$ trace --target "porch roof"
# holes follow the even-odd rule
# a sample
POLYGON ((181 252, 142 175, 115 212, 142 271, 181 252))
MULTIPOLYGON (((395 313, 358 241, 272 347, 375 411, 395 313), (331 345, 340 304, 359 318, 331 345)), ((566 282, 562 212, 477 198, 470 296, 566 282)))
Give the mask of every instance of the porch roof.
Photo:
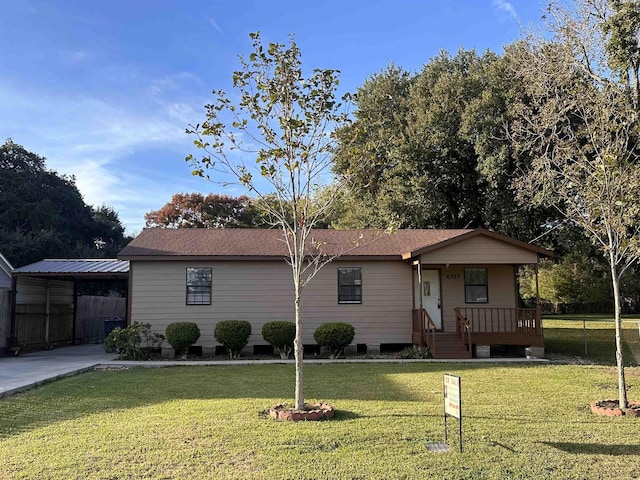
POLYGON ((468 230, 461 234, 434 244, 428 245, 403 254, 403 259, 411 259, 430 252, 468 240, 475 237, 482 236, 488 237, 493 239, 543 256, 552 257, 554 252, 535 245, 518 240, 483 228, 468 230))

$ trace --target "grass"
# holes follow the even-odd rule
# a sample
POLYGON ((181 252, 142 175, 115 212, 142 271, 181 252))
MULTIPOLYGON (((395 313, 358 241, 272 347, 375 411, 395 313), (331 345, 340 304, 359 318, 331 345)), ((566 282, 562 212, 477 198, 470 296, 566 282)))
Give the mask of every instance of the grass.
MULTIPOLYGON (((260 412, 273 404, 289 400, 293 390, 293 366, 287 365, 196 367, 94 371, 48 384, 36 390, 0 400, 0 479, 158 479, 227 478, 304 479, 399 479, 428 478, 451 479, 638 478, 640 474, 638 419, 594 417, 589 410, 589 401, 617 396, 613 367, 593 365, 501 365, 414 363, 409 364, 334 364, 305 366, 307 398, 332 402, 338 410, 335 421, 316 423, 276 423, 260 412), (443 441, 442 384, 444 372, 461 375, 464 423, 464 453, 430 453, 424 443, 443 441)), ((640 368, 630 368, 627 373, 632 398, 640 398, 640 368)), ((455 445, 455 426, 451 431, 455 445)))
MULTIPOLYGON (((595 314, 571 314, 563 315, 544 316, 543 322, 546 351, 550 354, 558 354, 584 358, 591 362, 600 364, 611 365, 615 364, 615 324, 611 315, 595 314), (583 320, 585 320, 587 344, 587 355, 585 355, 583 320)), ((638 331, 638 325, 639 317, 624 317, 623 322, 623 337, 624 349, 623 353, 626 365, 638 365, 640 361, 640 339, 638 331)))

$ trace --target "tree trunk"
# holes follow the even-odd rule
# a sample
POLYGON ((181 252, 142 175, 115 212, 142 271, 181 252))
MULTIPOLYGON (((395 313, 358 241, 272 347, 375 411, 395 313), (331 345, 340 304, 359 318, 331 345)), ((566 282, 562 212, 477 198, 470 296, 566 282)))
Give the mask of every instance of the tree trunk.
POLYGON ((302 324, 300 312, 300 290, 299 285, 295 285, 295 314, 296 334, 294 342, 295 374, 295 409, 302 410, 304 407, 303 380, 303 355, 302 324))
POLYGON ((615 316, 615 331, 616 353, 616 361, 618 374, 619 398, 619 408, 628 408, 627 399, 626 384, 624 371, 623 356, 621 316, 621 298, 619 286, 619 278, 612 260, 611 271, 614 296, 615 316))

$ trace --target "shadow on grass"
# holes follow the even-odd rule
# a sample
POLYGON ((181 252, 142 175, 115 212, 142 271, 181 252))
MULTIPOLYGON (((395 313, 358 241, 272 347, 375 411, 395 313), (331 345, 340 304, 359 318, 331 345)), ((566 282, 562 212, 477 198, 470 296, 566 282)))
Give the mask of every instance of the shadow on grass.
MULTIPOLYGON (((51 424, 106 412, 113 412, 162 404, 170 402, 195 400, 212 401, 234 399, 264 404, 264 408, 291 398, 294 391, 294 365, 253 365, 249 366, 192 366, 161 368, 133 368, 128 370, 92 371, 56 381, 16 396, 0 399, 0 439, 9 437, 51 424)), ((425 363, 391 364, 334 364, 305 366, 305 390, 307 399, 335 402, 440 402, 442 393, 442 373, 483 371, 487 373, 494 369, 517 369, 540 368, 539 365, 511 365, 429 364, 425 363)), ((337 420, 346 421, 363 417, 350 410, 337 410, 337 420)))
POLYGON ((576 454, 601 455, 616 456, 631 455, 640 456, 640 445, 613 445, 593 444, 575 443, 553 442, 540 442, 543 444, 557 449, 567 453, 576 454))

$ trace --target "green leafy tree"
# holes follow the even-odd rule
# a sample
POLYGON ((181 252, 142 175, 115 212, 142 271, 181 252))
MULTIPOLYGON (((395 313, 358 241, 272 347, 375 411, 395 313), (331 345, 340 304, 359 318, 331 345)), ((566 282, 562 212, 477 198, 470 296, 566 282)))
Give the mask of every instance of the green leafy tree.
POLYGON ((568 219, 580 227, 591 241, 600 248, 609 264, 615 310, 616 334, 616 355, 620 408, 627 408, 627 397, 621 338, 621 280, 626 271, 640 259, 640 173, 637 105, 633 86, 625 79, 637 78, 638 66, 634 56, 637 52, 627 50, 615 39, 612 21, 618 26, 634 20, 623 7, 626 2, 582 0, 567 6, 554 3, 549 6, 549 26, 552 38, 531 38, 512 48, 514 73, 526 86, 528 102, 520 104, 520 121, 513 125, 514 138, 520 148, 533 156, 532 166, 519 183, 522 204, 551 204, 568 219))
POLYGON ((41 260, 47 257, 62 257, 77 256, 102 257, 115 254, 125 243, 122 226, 114 210, 105 206, 95 209, 85 204, 75 184, 75 179, 46 169, 44 158, 27 150, 9 139, 0 148, 0 242, 4 254, 14 265, 19 266, 41 260))
POLYGON ((419 73, 412 75, 393 65, 368 79, 357 91, 355 121, 337 132, 340 139, 335 169, 338 174, 353 175, 353 186, 341 198, 338 218, 333 223, 338 227, 377 227, 386 225, 392 219, 405 228, 447 228, 484 227, 525 240, 531 240, 544 234, 559 217, 558 213, 542 206, 529 216, 522 216, 511 183, 528 163, 530 158, 514 151, 507 127, 511 119, 511 103, 523 95, 522 84, 514 79, 508 67, 510 60, 488 51, 481 55, 472 50, 461 50, 453 57, 444 51, 429 61, 419 73))
POLYGON ((303 77, 300 50, 292 39, 289 44, 272 43, 264 47, 258 33, 252 33, 253 51, 248 58, 241 58, 242 69, 233 74, 233 85, 237 92, 237 102, 232 101, 222 90, 215 91, 212 103, 206 106, 206 121, 187 130, 196 137, 195 144, 206 152, 200 160, 190 155, 186 159, 193 164, 195 175, 228 183, 230 178, 244 187, 265 211, 270 224, 282 231, 282 239, 288 250, 287 261, 292 271, 296 333, 294 348, 296 370, 295 393, 295 408, 304 409, 303 376, 303 319, 301 313, 301 292, 322 266, 333 259, 323 253, 322 245, 314 241, 311 230, 323 221, 342 185, 334 182, 322 202, 313 201, 319 189, 329 182, 334 144, 331 130, 347 121, 347 115, 336 95, 338 72, 330 69, 315 70, 311 76, 303 77), (245 156, 250 158, 250 163, 244 163, 245 156))

